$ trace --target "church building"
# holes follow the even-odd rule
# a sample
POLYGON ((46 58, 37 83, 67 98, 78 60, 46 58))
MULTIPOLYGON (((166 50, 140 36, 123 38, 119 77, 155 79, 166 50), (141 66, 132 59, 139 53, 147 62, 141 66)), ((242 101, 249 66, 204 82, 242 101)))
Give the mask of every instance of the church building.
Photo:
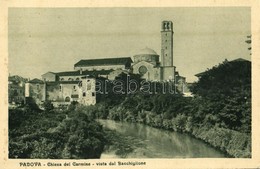
POLYGON ((173 25, 172 21, 163 21, 161 25, 161 56, 154 51, 154 50, 147 47, 142 49, 131 57, 120 57, 97 59, 83 59, 74 64, 74 71, 56 72, 48 72, 42 75, 42 80, 37 79, 32 81, 27 84, 27 98, 34 92, 38 93, 37 96, 39 95, 38 102, 48 100, 64 102, 79 101, 85 104, 95 104, 95 93, 92 87, 90 94, 86 95, 85 87, 77 85, 88 80, 94 83, 94 77, 103 77, 113 81, 117 76, 123 72, 126 73, 140 74, 142 78, 148 81, 157 81, 161 82, 165 81, 178 83, 177 79, 182 79, 182 85, 186 82, 183 81, 184 77, 179 76, 179 72, 176 72, 176 68, 173 63, 173 25), (88 96, 89 98, 81 99, 88 96), (38 91, 30 91, 33 89, 38 91), (86 78, 87 77, 91 77, 93 78, 86 78), (37 87, 33 86, 36 84, 37 87))

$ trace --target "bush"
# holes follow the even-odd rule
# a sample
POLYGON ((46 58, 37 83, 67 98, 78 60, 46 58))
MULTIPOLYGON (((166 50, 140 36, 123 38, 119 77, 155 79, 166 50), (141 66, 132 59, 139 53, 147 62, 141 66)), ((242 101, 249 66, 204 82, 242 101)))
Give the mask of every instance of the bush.
MULTIPOLYGON (((103 150, 106 143, 105 135, 102 126, 95 122, 91 110, 91 108, 85 109, 85 107, 78 107, 66 117, 65 113, 41 112, 30 114, 22 111, 21 116, 18 114, 10 116, 11 126, 9 134, 9 158, 50 158, 54 159, 61 158, 99 158, 103 150), (17 126, 13 126, 14 121, 20 121, 17 126), (14 117, 20 117, 20 119, 15 119, 14 117), (21 119, 27 119, 21 122, 21 119)), ((12 114, 15 112, 9 112, 12 114)))

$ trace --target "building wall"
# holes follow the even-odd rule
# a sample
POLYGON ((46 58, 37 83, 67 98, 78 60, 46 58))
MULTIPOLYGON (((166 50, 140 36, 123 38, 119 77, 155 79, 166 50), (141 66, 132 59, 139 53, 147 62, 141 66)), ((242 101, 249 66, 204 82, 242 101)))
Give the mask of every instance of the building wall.
POLYGON ((192 96, 191 92, 189 88, 191 85, 192 84, 189 84, 186 82, 186 78, 181 76, 179 76, 175 79, 177 79, 176 88, 177 86, 178 91, 184 94, 184 96, 192 96))
POLYGON ((96 104, 96 80, 93 78, 88 78, 83 80, 82 81, 82 85, 79 86, 79 103, 83 104, 84 105, 92 105, 96 104))
POLYGON ((42 75, 42 80, 45 81, 56 81, 57 79, 56 80, 56 75, 55 74, 51 72, 48 72, 42 75))
POLYGON ((119 75, 122 73, 127 73, 125 74, 130 73, 128 71, 124 70, 114 70, 116 71, 112 71, 107 77, 109 80, 113 80, 119 75))
POLYGON ((11 103, 15 104, 17 103, 19 104, 24 102, 25 96, 24 98, 25 92, 25 86, 23 82, 17 83, 19 84, 14 83, 11 81, 9 81, 8 86, 8 102, 11 103))
POLYGON ((146 79, 147 80, 156 81, 160 81, 160 69, 157 67, 156 67, 152 64, 148 62, 142 61, 133 65, 133 73, 136 74, 140 74, 139 69, 141 68, 139 67, 145 66, 147 68, 147 72, 145 74, 144 73, 142 77, 146 79))
POLYGON ((78 76, 59 76, 59 81, 80 81, 83 76, 84 78, 84 75, 80 75, 78 76))
POLYGON ((163 67, 161 68, 162 78, 161 80, 165 81, 166 80, 174 80, 175 76, 175 67, 174 66, 172 67, 163 67))
POLYGON ((64 101, 64 99, 62 97, 60 90, 60 85, 59 83, 49 84, 47 82, 46 89, 46 100, 55 101, 64 101))
POLYGON ((27 83, 26 85, 26 89, 25 94, 26 92, 26 97, 30 97, 34 99, 33 100, 37 103, 35 104, 41 105, 44 100, 45 102, 45 88, 46 88, 45 84, 39 83, 27 83))
POLYGON ((66 84, 56 83, 54 84, 47 84, 46 91, 46 96, 47 100, 49 100, 55 102, 67 102, 78 101, 79 99, 79 85, 76 83, 66 84))
POLYGON ((53 102, 55 106, 63 105, 67 105, 71 103, 72 101, 76 101, 82 104, 87 105, 96 104, 96 98, 95 87, 96 83, 95 79, 91 78, 86 78, 88 79, 83 79, 81 83, 73 82, 67 83, 57 82, 35 83, 27 83, 25 89, 26 89, 25 94, 26 97, 29 97, 33 99, 36 103, 36 104, 41 105, 44 101, 49 100, 53 102))
POLYGON ((74 98, 74 96, 78 95, 78 96, 80 95, 79 91, 79 87, 78 84, 60 84, 60 94, 63 99, 65 102, 78 101, 78 98, 74 98))
POLYGON ((101 66, 84 66, 74 67, 74 70, 81 70, 85 71, 86 70, 90 71, 95 70, 103 70, 101 69, 106 70, 111 70, 111 69, 113 70, 122 69, 122 70, 126 68, 126 66, 124 65, 105 65, 101 66))
MULTIPOLYGON (((81 81, 83 77, 86 77, 88 75, 80 75, 78 76, 59 76, 59 81, 81 81)), ((108 75, 97 75, 100 77, 108 78, 108 75)))

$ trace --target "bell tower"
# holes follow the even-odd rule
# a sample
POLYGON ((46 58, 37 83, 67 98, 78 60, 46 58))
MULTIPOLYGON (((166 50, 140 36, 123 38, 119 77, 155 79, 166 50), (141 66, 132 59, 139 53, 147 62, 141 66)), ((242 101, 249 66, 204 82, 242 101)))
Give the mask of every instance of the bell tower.
POLYGON ((173 66, 173 25, 172 21, 163 21, 161 27, 161 59, 162 67, 164 67, 173 66))

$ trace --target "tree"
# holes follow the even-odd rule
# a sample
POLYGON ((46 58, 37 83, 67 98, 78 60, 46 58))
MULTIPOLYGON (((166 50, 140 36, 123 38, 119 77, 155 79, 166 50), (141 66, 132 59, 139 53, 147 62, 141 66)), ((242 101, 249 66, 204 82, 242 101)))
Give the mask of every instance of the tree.
POLYGON ((48 100, 44 102, 43 106, 45 111, 48 112, 49 112, 54 109, 54 107, 51 101, 48 100))
POLYGON ((212 124, 219 123, 220 126, 235 130, 239 130, 245 132, 250 132, 251 120, 251 62, 242 59, 238 59, 233 61, 228 61, 226 60, 222 63, 204 72, 199 75, 199 81, 194 84, 192 88, 192 91, 194 95, 202 100, 202 103, 208 103, 198 109, 198 112, 204 112, 204 117, 211 117, 207 122, 211 121, 212 124), (206 116, 210 114, 213 116, 206 116))

